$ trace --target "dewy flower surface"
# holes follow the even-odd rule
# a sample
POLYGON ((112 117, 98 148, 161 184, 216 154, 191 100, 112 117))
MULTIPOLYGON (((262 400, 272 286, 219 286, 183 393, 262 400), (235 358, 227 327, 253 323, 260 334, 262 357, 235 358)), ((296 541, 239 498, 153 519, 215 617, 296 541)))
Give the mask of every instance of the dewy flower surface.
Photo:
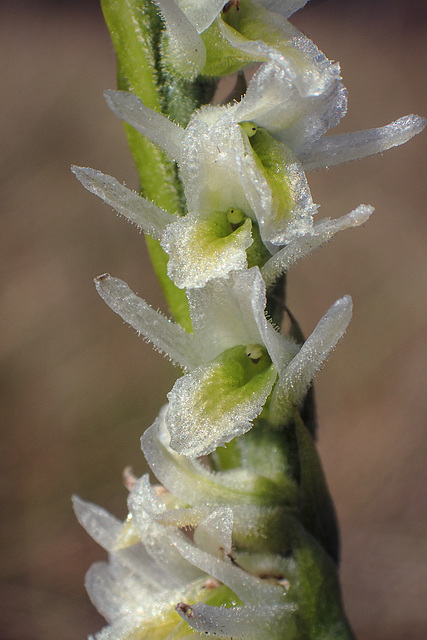
POLYGON ((95 279, 98 293, 115 312, 184 371, 168 394, 168 403, 140 440, 148 465, 162 484, 154 487, 147 476, 129 478, 128 518, 122 523, 102 509, 76 498, 74 504, 78 520, 109 555, 108 563, 95 563, 85 580, 90 597, 109 624, 96 635, 97 640, 169 640, 208 635, 245 640, 353 640, 353 636, 343 610, 338 579, 339 538, 335 512, 315 446, 316 420, 310 385, 348 326, 352 312, 351 297, 345 296, 335 302, 306 340, 287 304, 285 286, 288 269, 340 231, 366 223, 374 208, 363 204, 336 220, 314 218, 318 208, 312 201, 306 171, 361 158, 403 143, 425 128, 425 119, 409 115, 384 127, 335 136, 327 134, 345 116, 347 99, 338 64, 331 62, 287 20, 305 0, 101 0, 118 58, 120 91, 106 92, 108 105, 124 122, 141 183, 140 195, 100 171, 74 166, 73 171, 82 184, 147 234, 149 249, 176 323, 151 307, 122 281, 106 274, 95 279), (215 77, 238 71, 250 62, 260 63, 243 95, 224 105, 206 105, 215 77))
POLYGON ((216 76, 233 73, 250 62, 266 62, 270 60, 283 69, 292 77, 302 94, 315 94, 326 89, 337 75, 338 65, 330 63, 314 44, 286 20, 306 2, 253 2, 249 0, 225 2, 200 2, 196 1, 176 2, 172 0, 156 0, 166 26, 164 49, 165 64, 189 79, 198 73, 216 76))
POLYGON ((250 429, 255 418, 260 415, 273 389, 268 415, 272 423, 281 423, 302 399, 315 374, 343 334, 351 318, 351 300, 348 296, 336 302, 301 348, 288 338, 279 334, 266 319, 264 313, 266 302, 264 282, 258 268, 235 272, 226 279, 214 280, 202 289, 190 290, 188 294, 193 333, 189 334, 157 312, 134 294, 124 282, 106 275, 97 279, 97 290, 107 304, 137 331, 189 372, 177 381, 169 395, 169 410, 165 421, 171 436, 171 446, 178 452, 192 457, 204 455, 250 429))
MULTIPOLYGON (((157 236, 169 257, 168 274, 179 288, 200 287, 213 278, 226 276, 230 271, 255 264, 262 267, 269 255, 296 239, 309 235, 318 240, 318 230, 313 220, 317 207, 312 201, 304 170, 321 168, 365 157, 403 143, 424 129, 425 120, 417 116, 407 116, 382 128, 322 138, 323 134, 345 114, 345 93, 338 79, 332 91, 318 96, 301 97, 284 71, 268 63, 255 74, 242 101, 232 106, 203 108, 194 115, 185 131, 165 118, 145 108, 139 99, 126 92, 108 92, 107 101, 117 115, 161 146, 179 165, 189 214, 167 223, 165 215, 158 215, 164 230, 157 229, 157 236), (241 211, 246 222, 235 229, 208 222, 221 216, 225 223, 229 208, 241 211), (252 245, 256 259, 252 262, 247 252, 252 245), (258 238, 265 244, 264 252, 257 250, 258 238), (255 124, 253 135, 248 133, 247 123, 255 124)), ((102 184, 107 178, 100 173, 97 182, 93 174, 90 179, 80 178, 87 188, 95 192, 131 220, 132 216, 119 201, 119 195, 104 197, 102 184)), ((139 207, 141 221, 145 219, 149 204, 141 200, 139 207)), ((144 230, 150 233, 147 223, 144 230)))
POLYGON ((159 487, 156 492, 150 485, 148 477, 144 476, 134 486, 129 496, 129 518, 123 523, 98 507, 74 497, 74 509, 80 522, 94 539, 109 552, 109 562, 94 564, 86 576, 86 586, 93 601, 110 625, 96 635, 97 640, 125 638, 161 638, 172 633, 174 638, 189 634, 178 616, 188 614, 187 606, 175 609, 178 602, 204 602, 197 620, 188 619, 191 625, 206 634, 208 628, 215 630, 215 634, 225 638, 232 634, 254 639, 266 624, 274 626, 273 621, 285 620, 290 627, 295 606, 286 599, 286 589, 278 583, 269 583, 247 573, 231 561, 232 544, 233 510, 227 507, 218 507, 214 510, 203 508, 179 508, 173 497, 159 487), (214 604, 221 603, 234 605, 232 616, 214 604), (166 497, 174 508, 168 509, 157 493, 166 497), (193 529, 193 543, 181 530, 193 529))

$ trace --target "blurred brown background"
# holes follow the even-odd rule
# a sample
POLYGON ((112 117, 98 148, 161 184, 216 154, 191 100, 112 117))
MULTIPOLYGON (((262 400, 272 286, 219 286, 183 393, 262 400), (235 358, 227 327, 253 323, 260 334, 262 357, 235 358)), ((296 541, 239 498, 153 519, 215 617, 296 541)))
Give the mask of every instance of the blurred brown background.
MULTIPOLYGON (((114 54, 96 2, 17 2, 2 3, 1 38, 1 214, 3 223, 1 296, 2 514, 0 577, 0 639, 5 640, 67 640, 83 638, 103 625, 83 591, 83 576, 90 563, 104 555, 76 524, 69 499, 73 492, 124 516, 126 493, 121 481, 121 470, 130 463, 138 475, 145 470, 138 437, 154 418, 177 372, 130 330, 97 297, 91 279, 105 270, 124 279, 156 308, 163 305, 145 251, 143 237, 80 187, 68 169, 72 162, 101 169, 136 187, 136 179, 121 126, 104 104, 102 89, 115 87, 114 54)), ((307 334, 335 299, 348 292, 354 297, 355 311, 350 330, 317 382, 321 452, 341 523, 343 543, 342 581, 347 611, 360 640, 421 640, 427 636, 426 581, 426 416, 427 240, 425 167, 427 140, 425 135, 384 155, 310 176, 314 200, 322 204, 320 215, 337 217, 363 202, 375 205, 377 213, 364 228, 346 232, 290 273, 290 304, 307 334)), ((292 19, 329 57, 341 61, 344 79, 350 93, 349 113, 338 130, 345 131, 382 125, 408 113, 426 113, 427 30, 425 1, 314 1, 292 19)))

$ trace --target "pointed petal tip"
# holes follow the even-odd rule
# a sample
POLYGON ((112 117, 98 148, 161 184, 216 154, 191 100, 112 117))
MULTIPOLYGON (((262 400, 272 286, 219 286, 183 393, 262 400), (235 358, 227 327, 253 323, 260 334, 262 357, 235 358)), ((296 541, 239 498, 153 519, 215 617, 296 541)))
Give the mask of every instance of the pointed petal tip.
MULTIPOLYGON (((146 108, 142 100, 137 96, 129 91, 115 90, 106 90, 104 93, 104 97, 111 111, 122 120, 127 122, 129 118, 142 109, 146 108)), ((129 123, 134 126, 133 122, 129 123)))
POLYGON ((88 190, 94 192, 93 187, 93 180, 100 176, 104 175, 99 171, 89 167, 83 167, 75 165, 71 165, 70 170, 84 187, 88 190))
POLYGON ((121 90, 110 89, 103 92, 104 97, 109 107, 113 110, 122 103, 127 100, 141 100, 130 92, 121 90))
POLYGON ((366 222, 375 210, 374 206, 369 205, 361 204, 351 213, 352 218, 360 225, 366 222))
POLYGON ((331 309, 332 312, 341 315, 347 324, 350 322, 352 315, 353 308, 353 304, 352 299, 350 295, 345 295, 334 303, 331 309))
POLYGON ((111 275, 108 273, 104 273, 94 278, 94 281, 97 287, 100 283, 101 283, 109 279, 111 279, 111 275))
POLYGON ((71 497, 71 500, 74 512, 76 513, 76 512, 84 503, 84 502, 80 497, 75 494, 74 493, 71 497))
POLYGON ((405 116, 399 119, 397 122, 405 123, 412 128, 414 135, 421 132, 427 125, 427 118, 414 114, 410 114, 407 116, 405 116))
POLYGON ((87 190, 91 191, 97 195, 96 191, 94 188, 94 180, 103 176, 102 172, 92 168, 88 167, 83 167, 75 165, 72 165, 70 169, 79 181, 87 190))

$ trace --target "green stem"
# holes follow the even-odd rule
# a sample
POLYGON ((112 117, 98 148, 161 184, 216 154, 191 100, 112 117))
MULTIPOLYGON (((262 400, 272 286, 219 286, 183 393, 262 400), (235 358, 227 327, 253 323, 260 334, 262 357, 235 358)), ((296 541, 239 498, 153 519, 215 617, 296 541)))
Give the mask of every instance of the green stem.
MULTIPOLYGON (((120 89, 129 90, 141 98, 146 106, 157 111, 162 111, 161 99, 159 94, 158 61, 158 49, 162 25, 155 7, 150 3, 137 0, 101 0, 102 9, 116 51, 118 67, 118 85, 120 89)), ((183 212, 182 190, 178 179, 176 166, 153 143, 129 126, 125 125, 126 132, 138 173, 141 193, 160 207, 172 213, 183 212)), ((167 277, 167 257, 156 240, 147 237, 147 245, 153 265, 170 309, 175 318, 187 331, 191 331, 191 322, 185 292, 177 288, 167 277)))

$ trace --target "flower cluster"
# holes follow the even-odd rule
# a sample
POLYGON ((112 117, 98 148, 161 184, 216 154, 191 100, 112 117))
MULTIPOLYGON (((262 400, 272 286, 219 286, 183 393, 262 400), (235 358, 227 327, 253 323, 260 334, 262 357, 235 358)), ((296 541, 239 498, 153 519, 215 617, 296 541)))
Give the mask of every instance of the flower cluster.
POLYGON ((185 128, 145 104, 130 91, 107 91, 107 103, 118 117, 160 147, 177 166, 185 201, 186 212, 168 211, 95 169, 72 167, 81 183, 155 240, 167 256, 167 276, 187 296, 191 332, 151 308, 122 281, 106 274, 96 279, 97 290, 106 303, 140 334, 184 370, 168 395, 168 404, 141 441, 149 466, 163 486, 152 487, 147 476, 131 482, 128 520, 123 524, 99 508, 76 499, 75 506, 79 521, 110 554, 109 564, 94 565, 87 576, 87 588, 96 606, 110 624, 95 637, 112 640, 152 637, 176 639, 203 632, 226 638, 310 638, 349 637, 348 626, 341 612, 331 551, 318 523, 327 511, 323 480, 309 435, 299 413, 313 378, 344 333, 351 318, 352 300, 347 296, 335 302, 306 340, 282 334, 265 313, 271 289, 293 264, 344 229, 359 226, 368 219, 373 209, 365 204, 336 220, 314 220, 318 207, 313 203, 305 172, 364 157, 404 143, 425 127, 425 119, 409 115, 381 128, 335 136, 325 135, 346 113, 346 93, 337 63, 332 63, 287 19, 305 4, 305 0, 154 0, 162 19, 158 53, 167 72, 190 84, 200 76, 220 76, 238 71, 250 62, 260 64, 240 100, 219 106, 207 105, 195 110, 185 128), (315 604, 326 598, 328 615, 310 630, 304 611, 307 587, 315 604), (323 515, 312 516, 305 506, 307 489, 305 461, 310 458, 315 481, 309 492, 313 504, 322 505, 323 515), (327 596, 307 585, 307 561, 330 582, 327 596), (291 424, 297 448, 296 463, 277 443, 291 424), (239 461, 222 465, 219 447, 231 446, 239 461), (209 454, 209 465, 196 459, 209 454), (268 464, 260 458, 268 451, 268 464))

